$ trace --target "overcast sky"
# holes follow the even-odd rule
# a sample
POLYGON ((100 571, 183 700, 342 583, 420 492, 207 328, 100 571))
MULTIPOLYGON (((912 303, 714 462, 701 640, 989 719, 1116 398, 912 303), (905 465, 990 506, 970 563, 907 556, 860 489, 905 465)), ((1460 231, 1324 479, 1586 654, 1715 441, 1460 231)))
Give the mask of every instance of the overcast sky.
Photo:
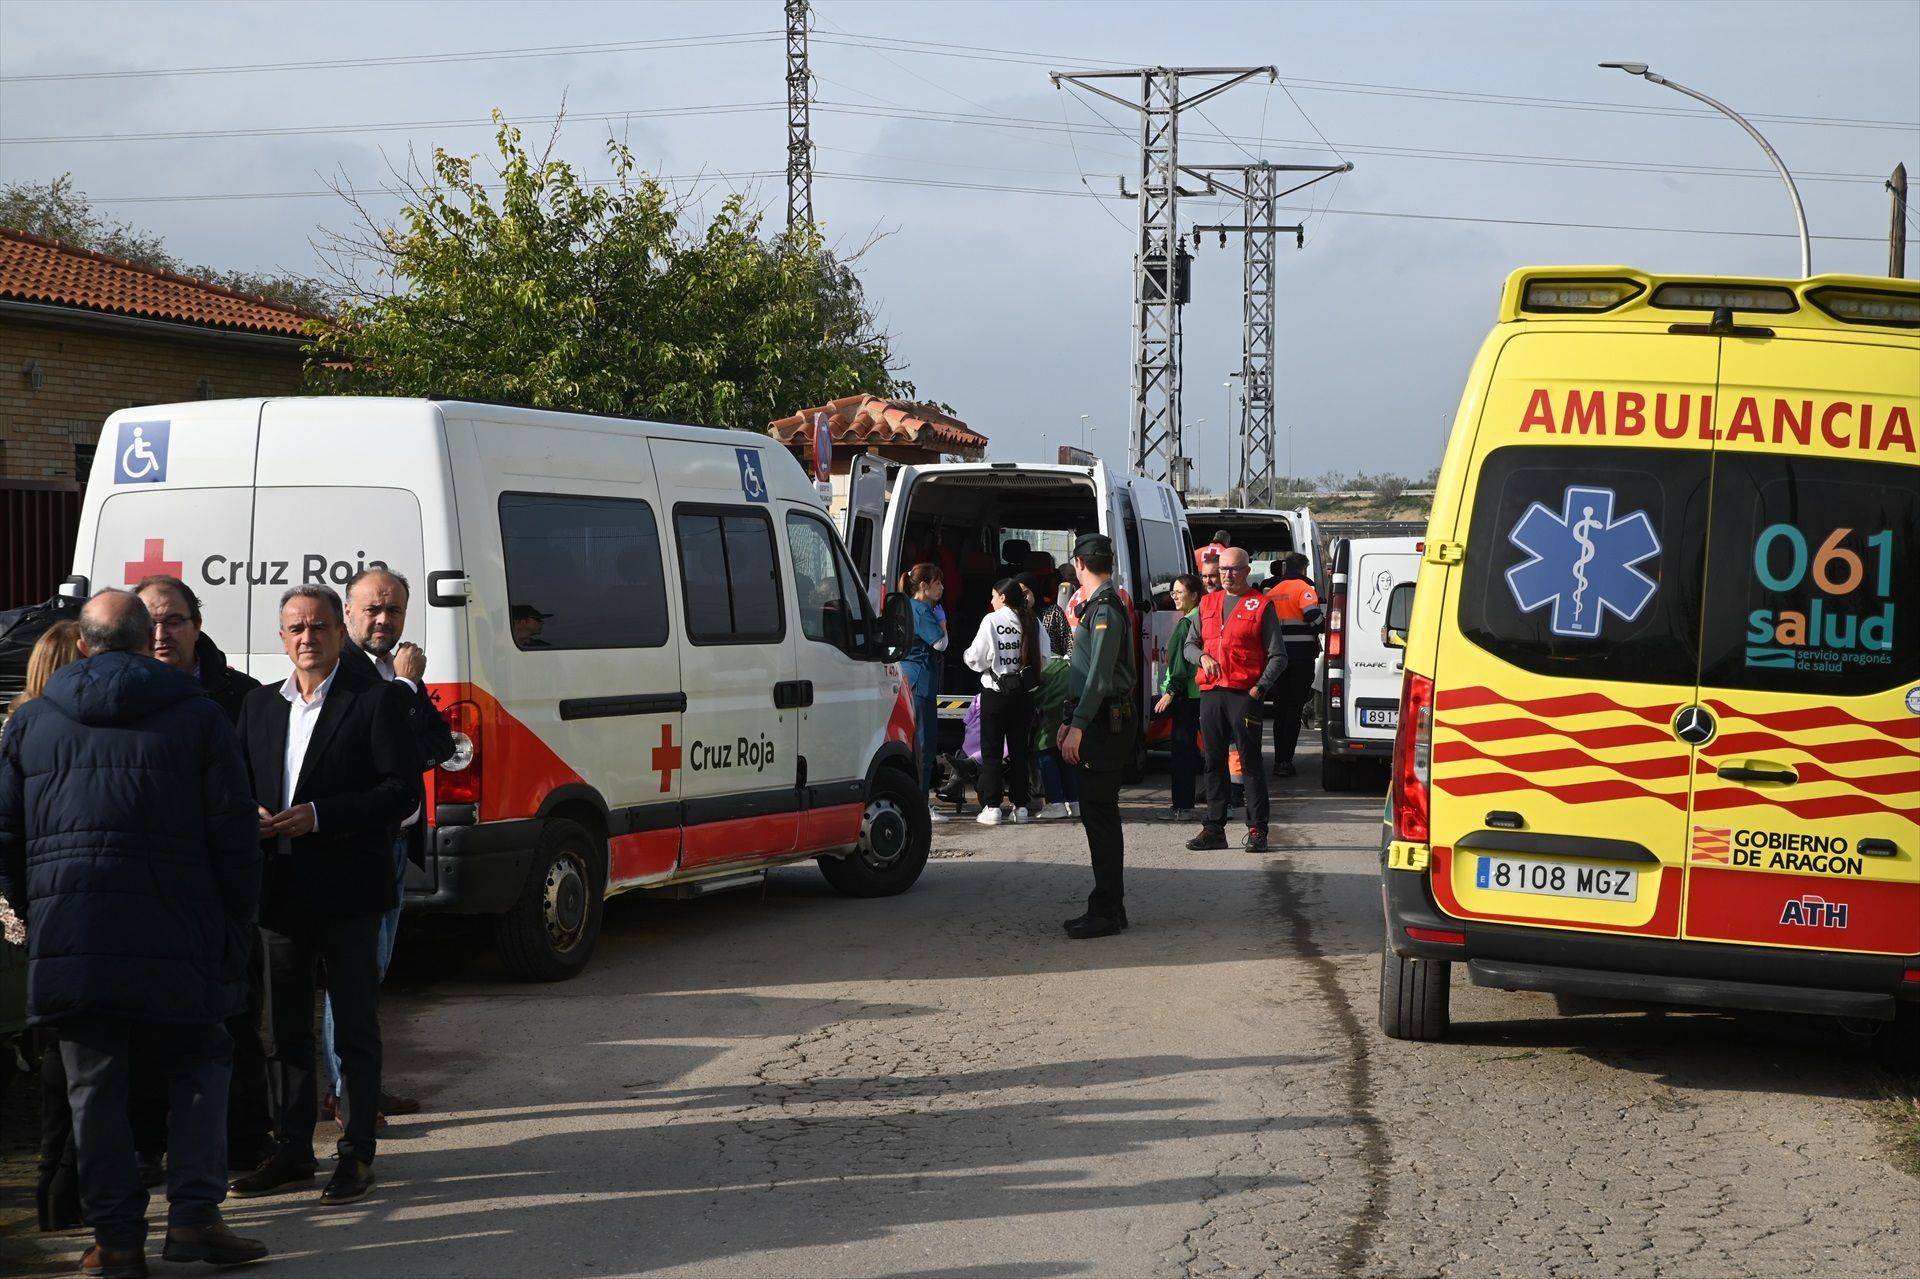
MULTIPOLYGON (((1183 163, 1353 163, 1356 169, 1289 202, 1308 228, 1304 250, 1281 247, 1278 393, 1282 466, 1308 476, 1331 470, 1421 474, 1436 463, 1469 360, 1490 323, 1505 273, 1527 263, 1622 263, 1666 272, 1797 274, 1797 244, 1785 188, 1738 126, 1671 91, 1594 64, 1631 58, 1748 114, 1797 176, 1812 231, 1815 272, 1886 273, 1889 213, 1884 179, 1899 161, 1920 179, 1920 0, 1855 3, 991 3, 822 0, 814 8, 816 215, 843 248, 886 233, 859 263, 863 280, 917 386, 991 437, 994 460, 1048 460, 1089 421, 1099 451, 1123 458, 1129 396, 1133 202, 1109 197, 1138 164, 1134 113, 1049 84, 1047 70, 1276 64, 1281 81, 1243 84, 1182 119, 1183 163)), ((784 218, 784 17, 780 0, 685 3, 32 3, 0 2, 0 179, 45 181, 67 170, 105 212, 161 234, 178 257, 226 267, 314 272, 313 228, 349 222, 324 177, 376 188, 408 148, 483 152, 496 106, 539 137, 564 97, 570 117, 560 151, 590 177, 604 177, 607 129, 626 135, 642 164, 715 202, 736 185, 784 218), (84 73, 265 65, 244 73, 117 76, 84 73), (206 137, 207 130, 303 130, 269 136, 206 137)), ((1185 314, 1185 417, 1199 482, 1219 486, 1227 461, 1228 374, 1240 366, 1241 245, 1206 240, 1185 314)), ((1181 223, 1239 221, 1237 207, 1183 200, 1181 223)))

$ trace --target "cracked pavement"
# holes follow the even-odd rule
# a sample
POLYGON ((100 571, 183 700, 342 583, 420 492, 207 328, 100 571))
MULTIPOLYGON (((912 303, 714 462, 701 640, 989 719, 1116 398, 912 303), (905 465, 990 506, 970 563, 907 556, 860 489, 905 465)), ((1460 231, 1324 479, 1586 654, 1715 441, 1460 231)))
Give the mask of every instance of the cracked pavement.
MULTIPOLYGON (((1920 1274, 1910 1224, 1919 1182, 1886 1162, 1869 1107, 1892 1082, 1830 1021, 1585 1006, 1561 1012, 1549 996, 1476 990, 1455 977, 1453 1037, 1440 1045, 1390 1042, 1377 1031, 1379 794, 1326 796, 1303 778, 1278 784, 1272 852, 1187 853, 1188 828, 1144 820, 1165 784, 1129 792, 1128 933, 1075 944, 1059 930, 1091 885, 1078 824, 936 827, 936 858, 908 895, 874 902, 838 898, 809 864, 775 871, 765 889, 685 902, 616 900, 589 972, 554 988, 505 982, 480 940, 410 920, 385 1008, 390 1083, 427 1106, 384 1130, 372 1197, 325 1211, 307 1193, 226 1205, 230 1222, 274 1247, 274 1276, 734 1275, 1177 1276, 1888 1276, 1920 1274)), ((81 1248, 74 1236, 12 1239, 24 1268, 60 1274, 81 1248)))

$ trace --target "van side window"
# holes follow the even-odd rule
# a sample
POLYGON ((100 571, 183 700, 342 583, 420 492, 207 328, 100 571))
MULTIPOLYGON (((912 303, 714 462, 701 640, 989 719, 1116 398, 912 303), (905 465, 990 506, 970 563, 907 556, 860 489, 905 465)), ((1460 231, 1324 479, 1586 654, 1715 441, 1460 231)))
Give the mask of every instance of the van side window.
POLYGON ((1696 676, 1710 457, 1707 453, 1661 449, 1517 446, 1488 453, 1475 494, 1459 593, 1458 625, 1466 638, 1495 656, 1534 673, 1567 678, 1693 685, 1696 676))
POLYGON ((1172 579, 1183 572, 1191 572, 1193 561, 1190 553, 1185 552, 1178 526, 1158 519, 1143 519, 1141 523, 1150 589, 1157 598, 1170 590, 1172 579))
POLYGON ((866 596, 829 527, 816 516, 790 512, 787 517, 788 539, 802 633, 807 639, 831 644, 852 655, 864 650, 869 629, 866 596))
POLYGON ((688 637, 693 644, 767 643, 781 640, 786 633, 772 523, 763 511, 732 507, 676 506, 674 510, 688 637))
POLYGON ((659 532, 652 507, 643 500, 556 494, 502 493, 498 506, 512 636, 517 647, 526 651, 663 647, 669 638, 667 604, 659 532))
POLYGON ((1910 685, 1920 678, 1920 565, 1915 559, 1920 533, 1920 475, 1909 471, 1909 483, 1890 478, 1901 470, 1878 463, 1831 458, 1721 451, 1716 456, 1701 683, 1706 686, 1849 697, 1910 685))

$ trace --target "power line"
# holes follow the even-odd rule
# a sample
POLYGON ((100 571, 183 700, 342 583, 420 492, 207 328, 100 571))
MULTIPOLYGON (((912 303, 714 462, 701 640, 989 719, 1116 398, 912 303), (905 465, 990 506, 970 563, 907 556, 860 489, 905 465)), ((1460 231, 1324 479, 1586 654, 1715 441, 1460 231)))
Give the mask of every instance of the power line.
POLYGON ((0 83, 18 83, 261 73, 526 59, 757 43, 782 38, 783 32, 769 30, 629 41, 403 55, 343 59, 189 67, 31 73, 0 75, 0 83))
MULTIPOLYGON (((494 127, 493 119, 466 118, 299 126, 271 126, 197 130, 175 130, 125 134, 55 135, 0 138, 0 146, 114 142, 134 142, 353 134, 415 130, 494 127)), ((645 108, 590 113, 568 112, 563 114, 506 116, 506 122, 530 125, 569 122, 599 122, 641 118, 739 114, 780 109, 784 103, 771 101, 713 104, 679 107, 645 108)))

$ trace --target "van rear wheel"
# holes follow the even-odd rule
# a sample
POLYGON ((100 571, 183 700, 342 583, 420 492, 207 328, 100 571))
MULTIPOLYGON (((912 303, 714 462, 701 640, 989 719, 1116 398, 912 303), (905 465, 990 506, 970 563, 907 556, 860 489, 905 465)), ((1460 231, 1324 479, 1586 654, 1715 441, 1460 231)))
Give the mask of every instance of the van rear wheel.
POLYGON ((1332 793, 1347 792, 1354 788, 1355 764, 1353 760, 1333 754, 1324 744, 1321 759, 1321 782, 1323 791, 1332 793))
POLYGON ((1451 964, 1446 961, 1401 957, 1383 948, 1380 984, 1380 1022, 1382 1030, 1389 1038, 1422 1041, 1434 1041, 1443 1038, 1449 1029, 1449 1008, 1451 964))
POLYGON ((846 896, 868 898, 896 895, 909 889, 925 868, 931 849, 931 819, 926 798, 913 779, 899 769, 882 768, 876 776, 865 809, 859 843, 851 853, 817 859, 824 878, 838 891, 846 896))
POLYGON ((522 980, 551 982, 573 978, 585 968, 600 931, 604 909, 606 856, 603 843, 580 823, 558 817, 545 824, 520 894, 509 911, 494 921, 494 945, 501 962, 511 975, 522 980))

